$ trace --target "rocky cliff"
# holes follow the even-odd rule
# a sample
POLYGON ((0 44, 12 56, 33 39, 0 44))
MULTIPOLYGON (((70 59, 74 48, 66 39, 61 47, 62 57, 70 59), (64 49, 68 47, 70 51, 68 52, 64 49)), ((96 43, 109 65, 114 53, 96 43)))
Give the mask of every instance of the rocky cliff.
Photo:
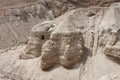
POLYGON ((67 11, 81 7, 96 7, 94 6, 102 7, 106 7, 110 6, 113 2, 119 2, 119 0, 63 0, 65 1, 61 0, 0 0, 0 34, 0 40, 1 46, 0 44, 0 49, 7 48, 11 46, 20 45, 18 44, 24 43, 28 40, 28 36, 30 36, 30 32, 31 28, 37 24, 46 20, 50 20, 55 18, 63 14, 67 11))
MULTIPOLYGON (((29 7, 27 6, 18 9, 12 8, 14 9, 8 9, 8 13, 6 10, 6 14, 10 20, 10 23, 6 22, 5 23, 1 22, 2 25, 7 24, 15 26, 14 24, 17 22, 16 26, 17 25, 25 25, 22 29, 25 31, 19 30, 17 31, 14 27, 8 26, 11 31, 14 35, 16 39, 21 40, 16 34, 18 31, 23 37, 24 32, 28 31, 25 27, 35 25, 31 30, 31 34, 26 44, 27 45, 21 45, 16 48, 14 47, 7 51, 3 50, 0 51, 0 79, 3 80, 120 80, 120 38, 120 34, 119 36, 120 30, 120 3, 115 3, 110 6, 109 5, 118 0, 91 0, 87 1, 79 0, 80 1, 74 0, 67 0, 63 2, 59 0, 53 0, 51 3, 51 0, 47 0, 43 1, 42 0, 35 4, 30 4, 29 7), (10 18, 12 14, 15 17, 10 18), (49 5, 48 2, 52 4, 54 5, 49 5), (71 9, 70 5, 74 6, 71 9), (11 22, 13 18, 16 19, 11 22), (63 4, 67 4, 64 7, 63 4), (84 5, 83 7, 83 3, 85 3, 84 5), (82 6, 83 8, 79 8, 82 6)), ((1 31, 4 37, 5 36, 3 31, 1 31)), ((0 30, 4 30, 3 27, 0 30)), ((1 40, 6 40, 2 38, 1 40)), ((5 38, 8 39, 8 37, 5 38)))
POLYGON ((30 31, 33 26, 43 21, 53 19, 54 17, 51 11, 47 10, 45 6, 41 4, 42 5, 36 4, 29 4, 20 6, 22 5, 13 6, 9 8, 9 5, 6 9, 6 7, 1 8, 0 23, 0 44, 1 42, 0 48, 4 48, 12 46, 18 45, 22 43, 25 43, 27 41, 29 34, 30 36, 30 31), (5 10, 7 11, 4 11, 5 10))

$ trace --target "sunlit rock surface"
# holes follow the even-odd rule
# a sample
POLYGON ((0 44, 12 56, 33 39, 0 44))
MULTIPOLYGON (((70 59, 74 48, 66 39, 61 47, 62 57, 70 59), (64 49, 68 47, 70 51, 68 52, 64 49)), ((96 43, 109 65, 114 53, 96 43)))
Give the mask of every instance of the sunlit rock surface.
POLYGON ((34 26, 31 31, 31 35, 26 45, 22 45, 17 47, 13 47, 9 50, 0 50, 0 79, 3 80, 119 80, 120 74, 120 53, 119 55, 120 49, 119 37, 120 30, 119 25, 120 27, 119 19, 120 15, 120 3, 115 3, 109 7, 95 7, 83 8, 79 8, 69 11, 62 15, 54 19, 45 21, 34 26))

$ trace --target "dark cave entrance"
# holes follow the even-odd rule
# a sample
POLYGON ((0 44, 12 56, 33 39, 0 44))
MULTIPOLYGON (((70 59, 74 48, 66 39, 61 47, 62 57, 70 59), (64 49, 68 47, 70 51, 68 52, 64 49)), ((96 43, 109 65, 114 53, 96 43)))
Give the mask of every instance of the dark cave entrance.
POLYGON ((45 39, 44 35, 42 35, 41 38, 43 41, 45 39))

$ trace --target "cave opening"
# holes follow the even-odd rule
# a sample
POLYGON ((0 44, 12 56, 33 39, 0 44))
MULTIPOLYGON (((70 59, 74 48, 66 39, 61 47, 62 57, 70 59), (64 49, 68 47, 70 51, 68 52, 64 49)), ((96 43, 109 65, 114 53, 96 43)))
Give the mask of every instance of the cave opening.
POLYGON ((44 35, 42 35, 41 38, 43 41, 45 39, 44 35))

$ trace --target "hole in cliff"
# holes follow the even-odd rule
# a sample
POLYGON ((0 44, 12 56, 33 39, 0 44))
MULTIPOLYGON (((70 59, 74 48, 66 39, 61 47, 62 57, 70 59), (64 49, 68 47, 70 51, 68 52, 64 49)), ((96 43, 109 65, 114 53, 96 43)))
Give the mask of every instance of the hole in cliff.
POLYGON ((88 12, 87 16, 90 17, 95 16, 97 14, 94 12, 90 12, 92 11, 88 12))
POLYGON ((13 39, 12 42, 15 42, 13 39))
POLYGON ((44 35, 42 35, 41 38, 43 41, 45 39, 44 35))

